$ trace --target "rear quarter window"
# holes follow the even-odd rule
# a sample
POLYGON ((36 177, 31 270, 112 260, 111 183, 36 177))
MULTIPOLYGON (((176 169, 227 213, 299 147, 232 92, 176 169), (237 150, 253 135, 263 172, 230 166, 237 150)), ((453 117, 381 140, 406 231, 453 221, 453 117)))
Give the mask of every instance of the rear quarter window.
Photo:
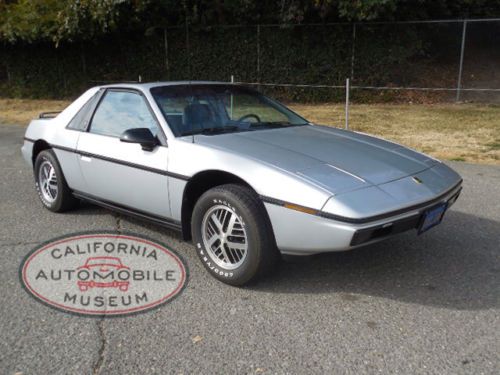
POLYGON ((72 119, 67 126, 68 129, 76 130, 81 131, 86 131, 88 124, 89 118, 97 103, 99 99, 102 94, 102 90, 100 90, 90 98, 82 107, 72 119))

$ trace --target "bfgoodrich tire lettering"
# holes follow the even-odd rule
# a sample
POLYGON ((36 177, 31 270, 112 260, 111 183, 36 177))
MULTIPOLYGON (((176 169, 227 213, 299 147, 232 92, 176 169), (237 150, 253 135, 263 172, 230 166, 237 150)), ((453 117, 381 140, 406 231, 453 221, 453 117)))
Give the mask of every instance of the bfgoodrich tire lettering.
POLYGON ((44 150, 37 155, 34 166, 35 187, 42 203, 46 208, 54 212, 63 212, 75 207, 79 202, 73 195, 67 184, 55 154, 52 150, 44 150))
POLYGON ((192 219, 192 230, 194 243, 199 257, 207 270, 216 278, 230 285, 242 285, 255 280, 272 269, 278 258, 278 254, 270 222, 263 204, 252 190, 242 185, 229 184, 216 187, 206 192, 200 197, 195 206, 192 219))

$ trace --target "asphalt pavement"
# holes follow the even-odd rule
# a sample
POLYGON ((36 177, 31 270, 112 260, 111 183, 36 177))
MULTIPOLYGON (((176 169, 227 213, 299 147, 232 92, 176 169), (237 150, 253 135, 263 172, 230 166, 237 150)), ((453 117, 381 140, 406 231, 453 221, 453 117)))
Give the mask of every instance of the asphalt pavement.
POLYGON ((24 128, 0 125, 0 373, 5 374, 189 374, 208 373, 277 374, 324 373, 355 374, 373 373, 424 374, 500 374, 500 167, 450 163, 464 178, 464 190, 459 200, 446 215, 444 222, 421 236, 406 233, 377 244, 349 252, 326 254, 302 262, 282 263, 272 276, 251 287, 237 288, 227 286, 210 277, 199 261, 190 243, 183 242, 175 232, 87 205, 66 214, 54 214, 43 208, 34 190, 32 172, 21 157, 20 150, 24 128), (73 232, 116 229, 146 235, 167 244, 183 256, 189 269, 188 285, 180 296, 160 308, 138 315, 100 319, 72 315, 55 310, 36 301, 21 286, 18 274, 23 257, 39 243, 73 232))

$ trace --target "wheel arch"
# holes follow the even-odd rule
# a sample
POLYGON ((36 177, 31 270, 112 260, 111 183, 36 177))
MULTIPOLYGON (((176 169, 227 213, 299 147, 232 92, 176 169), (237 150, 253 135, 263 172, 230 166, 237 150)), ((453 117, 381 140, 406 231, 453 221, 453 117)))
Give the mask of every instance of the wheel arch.
POLYGON ((48 142, 42 139, 37 139, 34 143, 32 151, 32 163, 33 167, 35 165, 35 161, 39 153, 45 150, 50 149, 51 149, 51 147, 48 142))
POLYGON ((250 184, 240 177, 232 173, 220 170, 208 170, 199 172, 190 178, 184 189, 182 201, 181 214, 182 236, 184 240, 189 240, 192 238, 191 229, 192 212, 197 201, 203 193, 214 187, 232 183, 242 185, 252 190, 256 195, 257 193, 250 184))

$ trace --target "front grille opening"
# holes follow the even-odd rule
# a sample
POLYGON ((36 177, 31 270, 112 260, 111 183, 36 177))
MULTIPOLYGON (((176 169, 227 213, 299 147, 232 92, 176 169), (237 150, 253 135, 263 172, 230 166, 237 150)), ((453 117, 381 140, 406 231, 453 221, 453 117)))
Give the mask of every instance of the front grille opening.
POLYGON ((351 241, 351 246, 355 246, 374 240, 406 231, 417 227, 420 219, 420 214, 418 214, 413 216, 395 221, 389 224, 386 224, 382 226, 367 228, 356 231, 351 241))
POLYGON ((392 231, 393 229, 393 225, 391 225, 389 226, 376 229, 372 232, 371 239, 373 239, 389 235, 392 231))

